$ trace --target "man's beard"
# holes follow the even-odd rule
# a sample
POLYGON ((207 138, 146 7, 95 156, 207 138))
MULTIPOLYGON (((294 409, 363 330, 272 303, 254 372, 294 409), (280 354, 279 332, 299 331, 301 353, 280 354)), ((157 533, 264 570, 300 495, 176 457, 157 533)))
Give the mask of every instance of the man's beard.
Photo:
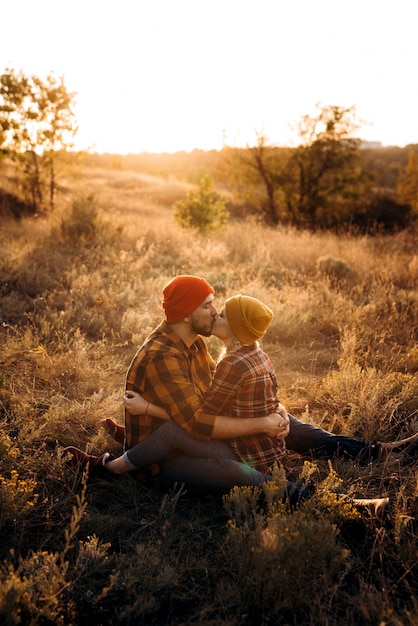
POLYGON ((212 330, 214 322, 214 320, 212 320, 210 324, 203 326, 195 321, 192 316, 191 321, 191 330, 195 333, 202 336, 206 337, 210 337, 212 334, 212 330))

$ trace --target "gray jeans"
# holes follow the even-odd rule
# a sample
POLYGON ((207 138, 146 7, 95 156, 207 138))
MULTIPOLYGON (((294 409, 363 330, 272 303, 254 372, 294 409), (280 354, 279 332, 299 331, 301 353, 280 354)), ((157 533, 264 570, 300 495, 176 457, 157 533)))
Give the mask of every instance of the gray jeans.
MULTIPOLYGON (((134 469, 163 460, 158 478, 159 485, 165 490, 174 486, 183 484, 188 494, 197 495, 204 495, 216 493, 226 493, 235 486, 259 486, 264 482, 271 480, 271 476, 258 471, 243 463, 238 461, 231 447, 224 441, 219 440, 201 441, 192 437, 174 421, 170 419, 144 440, 125 452, 125 461, 134 469), (170 452, 177 452, 173 457, 165 458, 170 452)), ((292 491, 293 485, 289 484, 289 491, 292 491)))

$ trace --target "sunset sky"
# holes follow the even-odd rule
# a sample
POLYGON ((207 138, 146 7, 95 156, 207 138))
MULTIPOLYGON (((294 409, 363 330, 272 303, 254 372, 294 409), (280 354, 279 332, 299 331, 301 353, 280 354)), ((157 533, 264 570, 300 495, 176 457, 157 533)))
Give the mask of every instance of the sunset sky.
POLYGON ((262 132, 276 145, 296 144, 297 140, 292 130, 302 114, 315 114, 315 105, 355 106, 358 118, 365 122, 358 134, 362 139, 400 146, 418 142, 417 35, 415 3, 410 0, 353 0, 341 4, 333 0, 46 0, 1 0, 0 73, 7 67, 44 77, 51 71, 64 78, 67 90, 77 92, 76 116, 79 124, 77 148, 112 153, 151 152, 221 148, 224 140, 230 145, 254 144, 255 132, 262 132))

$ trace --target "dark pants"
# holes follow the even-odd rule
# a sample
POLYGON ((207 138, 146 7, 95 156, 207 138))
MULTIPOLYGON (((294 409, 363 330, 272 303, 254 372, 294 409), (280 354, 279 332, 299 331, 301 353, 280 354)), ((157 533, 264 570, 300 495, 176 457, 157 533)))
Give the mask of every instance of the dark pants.
POLYGON ((293 416, 289 414, 290 422, 290 431, 286 441, 286 445, 287 449, 303 455, 311 455, 318 458, 331 458, 335 456, 339 456, 359 459, 366 462, 377 458, 379 448, 378 444, 372 445, 368 442, 362 441, 344 436, 336 435, 307 423, 302 422, 293 416))

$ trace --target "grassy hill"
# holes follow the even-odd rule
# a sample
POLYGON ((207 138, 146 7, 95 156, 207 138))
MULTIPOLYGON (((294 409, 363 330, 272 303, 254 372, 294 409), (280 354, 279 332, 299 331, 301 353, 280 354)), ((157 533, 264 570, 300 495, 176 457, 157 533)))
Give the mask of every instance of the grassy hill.
MULTIPOLYGON (((240 626, 268 624, 339 625, 384 624, 411 625, 418 621, 416 596, 418 487, 416 464, 402 467, 395 463, 359 464, 338 459, 329 464, 288 455, 294 473, 309 472, 317 485, 317 496, 309 503, 291 515, 268 493, 262 511, 250 490, 237 490, 221 501, 215 498, 191 499, 179 488, 168 495, 156 492, 152 484, 129 475, 114 479, 87 479, 67 467, 62 449, 71 443, 95 454, 108 450, 118 455, 122 449, 99 427, 103 416, 121 420, 124 377, 134 352, 161 318, 161 288, 177 273, 202 274, 216 288, 216 304, 239 292, 260 297, 276 314, 263 343, 276 368, 282 403, 298 417, 336 432, 376 441, 408 436, 418 430, 418 313, 416 232, 363 238, 268 228, 251 219, 233 219, 225 231, 207 237, 178 228, 170 208, 191 186, 169 174, 162 177, 136 171, 81 165, 62 181, 54 215, 1 221, 0 304, 1 336, 0 371, 0 615, 3 624, 192 624, 240 626), (366 511, 360 513, 339 496, 340 491, 354 496, 391 495, 391 509, 383 521, 366 511)), ((215 337, 207 341, 215 357, 221 348, 215 337)))

